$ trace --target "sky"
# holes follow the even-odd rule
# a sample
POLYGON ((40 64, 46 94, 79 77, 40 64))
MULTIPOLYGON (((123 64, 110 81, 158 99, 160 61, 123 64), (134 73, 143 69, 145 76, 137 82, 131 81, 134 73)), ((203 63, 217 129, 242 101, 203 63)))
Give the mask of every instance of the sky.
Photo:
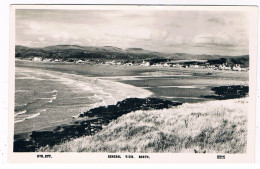
POLYGON ((244 55, 249 53, 249 39, 248 16, 246 13, 235 11, 203 11, 147 10, 69 10, 47 9, 16 9, 15 27, 16 45, 21 45, 31 47, 41 47, 66 44, 88 46, 112 46, 119 47, 123 49, 130 48, 141 48, 158 52, 167 53, 213 54, 224 55, 244 55))

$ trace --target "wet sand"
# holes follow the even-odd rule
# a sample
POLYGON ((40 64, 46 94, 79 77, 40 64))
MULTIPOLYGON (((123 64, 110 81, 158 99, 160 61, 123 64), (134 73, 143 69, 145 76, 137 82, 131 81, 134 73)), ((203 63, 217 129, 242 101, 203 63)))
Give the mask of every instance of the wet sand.
MULTIPOLYGON (((26 71, 33 72, 37 78, 45 77, 46 78, 52 79, 61 84, 70 88, 72 93, 75 92, 95 92, 98 101, 102 98, 102 102, 97 102, 94 107, 110 105, 115 105, 116 102, 123 100, 126 98, 143 98, 153 96, 171 100, 172 101, 189 102, 187 98, 200 102, 206 100, 198 97, 201 95, 210 95, 212 87, 220 86, 239 85, 248 85, 248 72, 221 71, 206 69, 191 69, 163 67, 142 67, 138 66, 108 65, 79 65, 64 63, 21 63, 17 62, 16 67, 17 71, 26 71)), ((56 123, 55 123, 44 128, 38 128, 34 130, 52 129, 58 125, 67 124, 65 123, 60 124, 56 123)), ((75 115, 81 113, 78 108, 71 108, 75 115)), ((71 118, 67 117, 68 122, 72 120, 71 118)), ((54 109, 59 108, 54 105, 54 109)), ((86 111, 87 107, 83 109, 86 111)))
POLYGON ((40 75, 41 76, 48 76, 59 80, 56 80, 63 84, 68 86, 73 87, 74 90, 88 90, 97 92, 97 95, 103 98, 105 103, 103 104, 106 105, 114 104, 117 102, 126 98, 130 98, 134 97, 139 98, 143 98, 148 97, 152 95, 152 92, 148 91, 148 90, 136 87, 131 85, 118 82, 109 80, 105 80, 97 77, 93 77, 90 75, 80 75, 69 73, 60 72, 56 71, 48 70, 37 69, 27 68, 17 67, 17 71, 27 70, 25 71, 32 71, 36 74, 40 75))
POLYGON ((23 62, 17 61, 16 66, 23 67, 36 68, 41 71, 50 70, 54 72, 73 75, 74 76, 81 75, 85 77, 92 77, 101 83, 98 84, 108 90, 112 91, 112 93, 116 93, 117 97, 124 98, 119 95, 129 95, 129 97, 138 97, 138 93, 142 95, 140 89, 144 89, 151 92, 152 96, 158 97, 164 99, 168 99, 173 101, 188 102, 195 102, 206 101, 203 97, 200 96, 212 94, 211 88, 214 87, 236 85, 243 85, 248 86, 248 78, 249 72, 226 71, 222 70, 181 68, 148 66, 149 67, 139 66, 111 65, 93 65, 89 64, 77 65, 73 63, 53 63, 55 62, 47 63, 23 62), (109 86, 114 86, 105 84, 113 82, 119 83, 118 82, 137 87, 132 90, 121 90, 117 93, 117 89, 109 86), (137 90, 138 92, 133 93, 131 92, 137 90))
MULTIPOLYGON (((30 102, 31 112, 35 114, 15 113, 17 117, 19 114, 19 118, 15 125, 15 132, 16 134, 53 127, 59 125, 71 123, 73 121, 72 117, 77 115, 92 108, 102 106, 112 105, 126 98, 143 98, 151 96, 153 93, 145 89, 136 87, 131 85, 108 80, 105 80, 94 77, 72 74, 61 72, 24 67, 16 67, 16 72, 30 74, 30 78, 39 79, 37 81, 38 86, 28 84, 30 89, 31 87, 34 92, 36 88, 46 87, 51 80, 54 85, 52 90, 58 90, 55 96, 55 99, 51 98, 53 100, 42 100, 47 103, 39 108, 37 103, 33 105, 30 102), (32 106, 36 108, 32 110, 32 106), (42 111, 38 111, 41 107, 42 111), (24 118, 21 116, 27 116, 24 118)), ((44 98, 37 98, 40 96, 32 94, 33 99, 46 99, 44 98)), ((20 94, 20 100, 25 100, 20 94)), ((26 77, 24 80, 27 81, 26 77)))

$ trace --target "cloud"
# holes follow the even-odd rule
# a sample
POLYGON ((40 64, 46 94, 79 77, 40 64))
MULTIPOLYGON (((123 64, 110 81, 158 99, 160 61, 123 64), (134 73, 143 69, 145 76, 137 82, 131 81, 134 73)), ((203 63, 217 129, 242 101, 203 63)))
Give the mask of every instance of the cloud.
POLYGON ((210 18, 206 21, 216 23, 221 25, 225 25, 225 20, 221 18, 214 17, 210 18))
POLYGON ((226 51, 230 52, 233 50, 226 50, 227 48, 234 49, 234 51, 245 51, 248 46, 248 31, 247 16, 240 13, 208 11, 195 12, 193 11, 172 11, 156 10, 152 11, 146 10, 139 10, 135 11, 129 10, 119 10, 115 11, 111 10, 81 10, 18 10, 16 14, 16 44, 25 45, 32 47, 40 47, 61 44, 74 44, 86 46, 114 46, 122 48, 134 47, 138 47, 150 50, 173 53, 182 51, 185 52, 199 52, 203 53, 211 51, 213 53, 226 51), (234 24, 227 24, 232 22, 234 24))
POLYGON ((219 33, 214 35, 210 34, 202 35, 198 35, 193 38, 192 42, 194 45, 195 46, 212 46, 227 47, 234 47, 238 45, 239 45, 238 38, 237 40, 234 36, 222 33, 219 33))
POLYGON ((166 26, 172 28, 173 27, 177 28, 181 28, 182 26, 178 24, 174 23, 169 23, 171 24, 167 24, 166 26))

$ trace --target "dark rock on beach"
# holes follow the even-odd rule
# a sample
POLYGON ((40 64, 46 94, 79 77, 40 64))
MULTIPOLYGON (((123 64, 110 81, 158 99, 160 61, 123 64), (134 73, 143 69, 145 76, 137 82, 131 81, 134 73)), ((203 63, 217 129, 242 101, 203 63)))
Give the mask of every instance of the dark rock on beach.
POLYGON ((233 99, 238 98, 242 98, 247 96, 249 91, 249 87, 248 86, 238 85, 234 85, 230 86, 225 86, 215 87, 210 89, 216 93, 213 95, 207 96, 203 96, 206 98, 211 98, 219 100, 233 99))
POLYGON ((34 131, 30 133, 26 133, 28 137, 19 137, 19 135, 15 135, 14 148, 14 152, 32 152, 36 151, 41 147, 49 145, 50 146, 61 143, 65 141, 83 136, 93 135, 102 130, 102 126, 108 125, 111 121, 123 115, 133 111, 142 110, 160 109, 169 108, 173 106, 177 106, 183 103, 168 101, 170 100, 164 100, 157 98, 129 98, 122 101, 117 102, 117 104, 113 105, 103 106, 91 109, 79 115, 79 117, 70 125, 58 126, 54 129, 50 131, 34 131))
POLYGON ((132 111, 142 110, 157 109, 169 108, 172 106, 176 106, 181 104, 183 103, 168 101, 170 100, 164 100, 157 98, 150 98, 144 99, 134 98, 131 98, 120 101, 115 105, 110 105, 106 107, 101 107, 95 108, 83 113, 84 114, 80 114, 80 117, 116 117, 116 118, 124 114, 128 113, 132 111))

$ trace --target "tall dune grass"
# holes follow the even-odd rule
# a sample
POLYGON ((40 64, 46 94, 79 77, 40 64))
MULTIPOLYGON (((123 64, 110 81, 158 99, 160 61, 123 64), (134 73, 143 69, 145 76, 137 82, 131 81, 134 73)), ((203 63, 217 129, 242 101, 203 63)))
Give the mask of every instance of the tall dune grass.
POLYGON ((238 99, 218 101, 214 101, 192 104, 184 104, 180 106, 169 109, 132 112, 123 116, 112 122, 101 131, 93 136, 87 136, 75 139, 53 147, 43 147, 38 151, 57 152, 131 152, 148 153, 161 152, 184 153, 246 153, 247 123, 247 106, 248 101, 247 97, 242 99, 238 99))

